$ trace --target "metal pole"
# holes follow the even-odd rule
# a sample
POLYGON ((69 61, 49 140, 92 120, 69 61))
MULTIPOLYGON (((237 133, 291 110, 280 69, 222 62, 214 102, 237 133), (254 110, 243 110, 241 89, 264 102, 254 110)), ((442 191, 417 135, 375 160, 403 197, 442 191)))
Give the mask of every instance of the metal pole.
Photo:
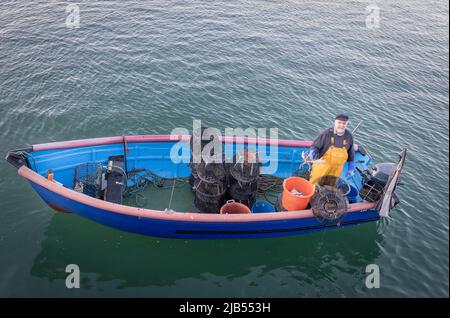
POLYGON ((355 132, 361 124, 363 121, 364 120, 361 120, 352 132, 353 135, 355 132))
POLYGON ((168 210, 170 211, 171 210, 171 206, 174 192, 174 190, 176 182, 176 178, 175 177, 171 193, 169 204, 168 210))
POLYGON ((124 164, 126 176, 128 176, 127 158, 127 154, 128 150, 126 139, 124 135, 123 136, 123 141, 124 157, 124 164))

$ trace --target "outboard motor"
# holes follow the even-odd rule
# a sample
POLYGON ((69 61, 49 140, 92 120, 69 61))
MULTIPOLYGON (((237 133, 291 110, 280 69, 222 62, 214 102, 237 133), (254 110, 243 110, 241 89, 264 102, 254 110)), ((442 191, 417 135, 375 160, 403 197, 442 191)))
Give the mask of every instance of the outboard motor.
POLYGON ((383 185, 383 186, 387 184, 389 177, 389 176, 393 169, 396 165, 395 163, 379 163, 381 164, 377 164, 373 167, 372 168, 371 175, 373 179, 374 180, 379 183, 383 185))
POLYGON ((388 162, 375 165, 369 169, 360 172, 363 179, 363 185, 359 193, 361 198, 369 202, 375 202, 379 200, 383 194, 383 190, 389 180, 389 176, 392 171, 396 165, 395 163, 386 163, 388 162))
POLYGON ((374 166, 371 170, 359 171, 363 179, 363 186, 359 193, 362 199, 371 202, 377 202, 376 209, 379 210, 380 217, 388 217, 391 209, 395 207, 400 201, 395 192, 396 187, 399 183, 401 173, 403 169, 408 149, 404 148, 399 155, 399 160, 397 164, 389 163, 382 163, 374 166))

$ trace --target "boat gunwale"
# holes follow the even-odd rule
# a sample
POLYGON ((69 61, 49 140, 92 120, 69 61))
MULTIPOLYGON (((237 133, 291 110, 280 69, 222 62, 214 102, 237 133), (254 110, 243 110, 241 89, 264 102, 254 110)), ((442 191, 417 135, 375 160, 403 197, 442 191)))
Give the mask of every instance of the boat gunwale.
MULTIPOLYGON (((54 193, 79 203, 113 213, 123 214, 143 218, 159 219, 163 220, 180 221, 211 222, 246 222, 269 221, 279 221, 297 219, 313 218, 314 216, 311 210, 273 212, 269 213, 233 214, 216 214, 189 212, 177 212, 147 209, 117 204, 94 198, 65 187, 49 180, 25 166, 21 166, 18 170, 19 175, 36 184, 54 193)), ((375 209, 375 203, 363 202, 350 204, 348 211, 349 213, 375 209)))
MULTIPOLYGON (((297 219, 313 218, 314 216, 311 210, 275 212, 268 213, 234 214, 217 214, 190 212, 171 212, 139 208, 130 206, 113 203, 94 198, 65 187, 51 181, 26 166, 22 166, 18 170, 19 175, 36 184, 52 192, 70 200, 109 212, 134 216, 144 218, 178 221, 213 222, 248 222, 271 221, 279 221, 297 219)), ((33 152, 39 151, 65 149, 97 146, 120 143, 125 143, 183 141, 187 142, 190 141, 191 135, 137 135, 133 136, 123 136, 83 139, 32 145, 33 152)), ((281 140, 277 140, 260 138, 219 136, 220 141, 228 143, 236 143, 261 144, 278 146, 297 147, 310 147, 313 141, 281 140)), ((359 212, 367 210, 372 210, 376 207, 374 203, 364 202, 350 204, 348 212, 359 212)))
MULTIPOLYGON (((189 212, 170 212, 140 208, 112 203, 88 196, 52 182, 26 166, 22 166, 18 170, 19 175, 40 186, 52 192, 79 203, 110 212, 145 218, 182 221, 211 222, 248 222, 271 221, 279 221, 296 219, 313 218, 314 216, 311 210, 292 211, 251 214, 216 214, 189 212)), ((125 136, 85 139, 34 145, 33 151, 53 150, 94 146, 127 142, 131 143, 146 142, 189 141, 191 137, 190 135, 137 135, 135 136, 125 136)), ((310 147, 311 141, 278 140, 244 137, 227 137, 219 136, 221 142, 250 143, 297 147, 310 147)), ((350 204, 348 212, 358 212, 368 210, 373 210, 375 207, 375 203, 363 202, 350 204)))
MULTIPOLYGON (((180 141, 189 142, 191 138, 191 135, 134 135, 130 136, 120 136, 83 139, 48 143, 36 144, 32 146, 33 152, 51 150, 65 149, 87 147, 113 144, 128 143, 151 142, 173 142, 180 141)), ((227 143, 239 143, 275 146, 298 147, 309 147, 312 145, 312 141, 304 141, 279 139, 279 140, 274 139, 247 137, 219 136, 219 141, 227 143)), ((359 151, 358 147, 355 143, 355 151, 359 151)))

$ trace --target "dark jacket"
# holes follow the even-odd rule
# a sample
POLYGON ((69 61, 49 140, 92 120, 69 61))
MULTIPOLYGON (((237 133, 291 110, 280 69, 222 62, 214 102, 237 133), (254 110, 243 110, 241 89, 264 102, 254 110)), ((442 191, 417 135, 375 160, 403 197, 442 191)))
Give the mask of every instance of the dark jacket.
POLYGON ((330 128, 323 131, 314 141, 310 149, 315 151, 315 158, 321 158, 331 146, 331 138, 334 134, 334 146, 337 147, 345 147, 348 152, 348 162, 354 161, 355 159, 354 143, 352 133, 348 130, 345 131, 344 135, 340 136, 335 134, 333 128, 330 128))

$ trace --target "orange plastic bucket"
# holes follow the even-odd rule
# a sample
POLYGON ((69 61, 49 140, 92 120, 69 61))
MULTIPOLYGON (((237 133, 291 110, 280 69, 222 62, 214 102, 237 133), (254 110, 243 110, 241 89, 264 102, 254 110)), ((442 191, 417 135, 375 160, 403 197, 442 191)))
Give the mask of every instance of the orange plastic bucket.
POLYGON ((220 210, 220 214, 246 214, 251 213, 251 211, 246 205, 236 202, 233 201, 235 200, 228 200, 226 204, 222 206, 220 210))
POLYGON ((288 211, 293 211, 306 209, 312 196, 314 195, 315 190, 315 186, 307 180, 303 178, 297 177, 291 177, 284 180, 283 185, 283 189, 282 204, 284 208, 288 211), (302 195, 298 195, 291 193, 294 189, 298 192, 304 193, 302 195))

